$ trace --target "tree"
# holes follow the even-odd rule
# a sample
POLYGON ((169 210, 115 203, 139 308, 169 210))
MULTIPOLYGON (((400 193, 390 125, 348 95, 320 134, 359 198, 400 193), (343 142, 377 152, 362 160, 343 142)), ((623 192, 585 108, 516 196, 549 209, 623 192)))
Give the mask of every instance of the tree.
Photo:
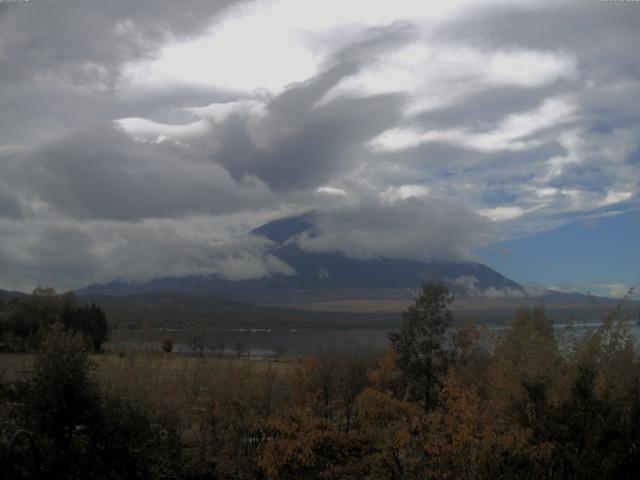
POLYGON ((141 400, 99 385, 95 366, 89 357, 83 339, 78 335, 71 335, 60 324, 53 324, 43 336, 34 362, 32 374, 16 393, 22 400, 20 421, 34 433, 42 459, 40 478, 73 479, 87 478, 96 479, 119 478, 182 478, 175 474, 179 466, 181 445, 176 432, 176 418, 155 412, 141 400))
POLYGON ((0 312, 0 317, 5 317, 6 330, 21 342, 14 348, 21 349, 36 348, 41 340, 41 333, 56 323, 62 323, 66 331, 72 334, 81 333, 87 344, 96 351, 100 350, 108 335, 108 324, 103 310, 97 305, 93 303, 81 307, 75 306, 75 297, 73 293, 57 294, 53 288, 37 287, 30 296, 26 296, 12 301, 4 313, 0 312))
POLYGON ((58 323, 48 328, 42 338, 39 351, 34 361, 33 374, 26 385, 27 389, 23 395, 25 415, 29 426, 40 439, 45 451, 45 463, 43 467, 46 472, 66 473, 71 467, 73 447, 77 434, 91 425, 97 424, 100 414, 100 394, 93 367, 83 347, 81 338, 76 335, 67 335, 58 323))
POLYGON ((483 478, 515 478, 508 475, 511 464, 518 463, 513 461, 514 452, 522 451, 530 437, 530 431, 511 421, 510 415, 506 414, 502 404, 490 395, 482 395, 482 379, 471 383, 460 377, 452 367, 444 379, 440 394, 441 408, 430 412, 424 429, 425 433, 425 449, 430 460, 433 478, 478 479, 483 478))
POLYGON ((99 352, 101 349, 108 336, 108 324, 103 310, 97 305, 93 303, 85 307, 86 320, 88 328, 88 332, 94 351, 99 352))
POLYGON ((448 366, 448 354, 444 348, 445 334, 452 321, 453 316, 448 307, 455 299, 444 284, 430 282, 423 285, 421 294, 415 299, 414 304, 408 307, 402 314, 402 322, 400 331, 390 333, 389 338, 393 347, 397 354, 397 364, 403 374, 406 391, 410 399, 417 401, 427 410, 435 405, 439 389, 439 384, 448 366))
POLYGON ((21 339, 22 347, 26 349, 37 347, 39 339, 39 333, 42 328, 49 327, 59 321, 63 308, 72 300, 67 296, 57 295, 54 289, 41 287, 39 286, 33 290, 32 295, 18 299, 13 306, 9 320, 9 327, 12 332, 17 338, 21 339))
POLYGON ((342 415, 341 424, 341 429, 348 433, 352 425, 352 421, 356 415, 355 406, 356 397, 369 385, 368 372, 372 362, 372 356, 367 352, 362 352, 357 349, 354 351, 346 352, 339 357, 340 362, 337 377, 336 386, 338 401, 342 415))
POLYGON ((172 352, 174 347, 174 343, 172 339, 170 338, 165 338, 161 343, 161 347, 162 351, 166 353, 170 353, 172 352))
POLYGON ((88 304, 82 307, 76 307, 71 303, 67 302, 61 314, 61 318, 66 330, 72 333, 81 333, 96 353, 100 351, 108 336, 108 325, 103 309, 94 303, 88 304))
POLYGON ((237 358, 241 358, 245 351, 246 351, 246 347, 244 343, 240 338, 239 340, 238 340, 234 343, 234 347, 236 354, 237 358))

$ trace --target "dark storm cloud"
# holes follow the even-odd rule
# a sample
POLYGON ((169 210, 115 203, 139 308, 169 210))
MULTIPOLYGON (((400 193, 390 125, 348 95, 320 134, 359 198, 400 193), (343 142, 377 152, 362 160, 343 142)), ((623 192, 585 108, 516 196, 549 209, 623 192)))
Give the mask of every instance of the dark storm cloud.
POLYGON ((269 134, 266 145, 253 145, 244 125, 230 122, 214 133, 223 137, 222 147, 212 153, 211 158, 227 168, 236 178, 247 173, 255 175, 264 181, 272 188, 279 191, 318 187, 341 173, 347 173, 357 165, 353 162, 363 154, 363 143, 391 125, 398 116, 399 101, 395 94, 363 99, 348 99, 315 107, 310 106, 306 116, 290 119, 285 116, 273 119, 268 116, 263 122, 268 130, 282 128, 283 133, 269 134))
POLYGON ((403 23, 367 32, 364 39, 355 42, 335 53, 321 73, 305 82, 291 86, 281 94, 266 101, 264 115, 256 120, 251 116, 233 116, 222 124, 215 124, 213 128, 217 147, 211 155, 212 160, 224 166, 236 177, 249 173, 257 176, 275 190, 281 191, 318 187, 335 176, 352 171, 367 153, 364 148, 366 142, 399 121, 405 98, 401 93, 355 98, 340 98, 323 102, 323 97, 343 79, 356 73, 374 59, 377 54, 393 48, 412 37, 415 29, 403 23))
POLYGON ((178 2, 169 0, 113 0, 102 2, 90 2, 79 0, 40 0, 20 5, 8 4, 0 5, 0 82, 10 82, 30 80, 46 82, 51 81, 76 85, 99 85, 109 88, 117 81, 119 74, 118 67, 125 62, 152 56, 163 43, 176 37, 196 34, 211 24, 212 17, 221 13, 228 5, 240 3, 229 0, 186 0, 178 2))
POLYGON ((539 8, 519 7, 515 4, 475 11, 473 18, 464 18, 458 22, 449 22, 436 32, 440 39, 496 48, 528 48, 572 52, 578 55, 581 70, 587 70, 590 77, 608 78, 614 80, 619 69, 637 72, 637 65, 632 62, 638 35, 637 26, 640 19, 640 10, 631 2, 596 2, 567 1, 550 3, 539 8))
POLYGON ((41 0, 18 4, 0 3, 0 144, 7 143, 33 145, 82 128, 88 124, 139 114, 165 119, 171 106, 182 107, 200 101, 220 101, 233 95, 216 89, 182 89, 179 93, 155 92, 133 99, 122 95, 122 89, 127 86, 121 72, 126 63, 154 57, 168 41, 199 34, 228 6, 239 2, 189 0, 182 2, 140 0, 135 2, 127 1, 90 2, 75 0, 41 0))
POLYGON ((97 122, 106 122, 115 119, 142 115, 151 119, 162 122, 181 122, 189 118, 183 108, 218 102, 229 101, 243 97, 239 94, 212 88, 185 87, 172 91, 167 89, 147 91, 134 95, 121 94, 117 92, 96 92, 80 90, 55 84, 40 85, 36 87, 30 84, 17 83, 0 87, 0 145, 7 143, 23 145, 35 145, 82 129, 97 122))
POLYGON ((19 197, 10 190, 7 186, 0 183, 0 218, 4 217, 11 218, 20 218, 22 215, 22 209, 19 197))
POLYGON ((222 214, 265 205, 273 200, 268 189, 256 179, 246 176, 234 181, 222 167, 192 157, 180 147, 167 143, 150 143, 138 142, 110 125, 103 125, 43 145, 33 151, 18 156, 6 166, 3 176, 22 188, 26 196, 38 199, 59 211, 77 218, 98 218, 131 220, 154 217, 180 216, 192 213, 222 214))

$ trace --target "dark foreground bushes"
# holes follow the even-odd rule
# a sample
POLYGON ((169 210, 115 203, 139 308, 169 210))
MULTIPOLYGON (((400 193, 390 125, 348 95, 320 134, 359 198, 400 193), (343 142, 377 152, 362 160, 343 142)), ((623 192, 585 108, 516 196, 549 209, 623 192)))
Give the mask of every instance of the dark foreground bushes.
MULTIPOLYGON (((174 419, 153 414, 143 401, 119 396, 98 385, 93 366, 89 360, 81 338, 63 333, 61 327, 54 326, 43 339, 30 378, 10 391, 4 391, 9 411, 5 411, 5 438, 19 426, 31 432, 36 442, 40 479, 118 479, 176 478, 181 450, 174 419)), ((21 467, 16 460, 8 468, 21 467)))
POLYGON ((82 305, 77 305, 75 295, 71 292, 59 294, 52 288, 38 287, 29 295, 13 298, 6 303, 0 302, 0 352, 6 351, 23 352, 37 350, 40 341, 45 335, 48 328, 55 324, 61 324, 67 333, 76 334, 82 337, 87 347, 99 352, 108 336, 109 328, 104 311, 97 305, 93 303, 82 305))

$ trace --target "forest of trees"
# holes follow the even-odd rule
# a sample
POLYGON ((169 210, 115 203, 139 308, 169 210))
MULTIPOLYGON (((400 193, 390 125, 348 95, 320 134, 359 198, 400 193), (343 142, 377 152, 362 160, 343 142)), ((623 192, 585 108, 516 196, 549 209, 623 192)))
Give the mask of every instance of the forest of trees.
POLYGON ((56 323, 61 324, 66 332, 72 334, 79 333, 96 352, 100 350, 108 335, 108 326, 106 317, 102 309, 94 303, 78 306, 75 297, 71 292, 59 296, 53 288, 37 287, 30 295, 14 298, 5 303, 0 301, 0 344, 3 350, 16 351, 27 351, 37 349, 42 337, 42 332, 56 323))
MULTIPOLYGON (((173 396, 154 396, 140 387, 133 393, 115 382, 99 381, 87 353, 87 345, 62 324, 54 324, 40 342, 32 375, 23 382, 2 384, 1 432, 8 438, 11 429, 28 429, 38 445, 42 478, 329 479, 635 479, 640 465, 640 361, 623 302, 605 318, 600 326, 582 335, 571 322, 556 330, 541 308, 519 310, 509 327, 493 336, 471 323, 455 324, 448 308, 453 299, 445 286, 427 283, 414 303, 403 314, 400 329, 390 334, 389 349, 382 355, 356 347, 350 352, 325 352, 275 367, 230 360, 199 364, 202 368, 189 374, 192 384, 173 391, 173 396)), ((9 446, 0 443, 0 459, 7 462, 9 446)), ((130 376, 136 369, 135 358, 126 363, 130 376)))

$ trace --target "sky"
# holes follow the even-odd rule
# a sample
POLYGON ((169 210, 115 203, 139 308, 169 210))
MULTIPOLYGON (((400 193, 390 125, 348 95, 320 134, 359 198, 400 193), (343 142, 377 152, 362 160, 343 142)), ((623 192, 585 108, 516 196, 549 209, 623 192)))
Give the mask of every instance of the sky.
POLYGON ((338 0, 184 1, 152 0, 27 0, 0 3, 0 288, 29 290, 39 283, 63 290, 119 279, 135 281, 168 276, 212 274, 233 280, 296 272, 270 253, 269 241, 249 234, 250 230, 270 220, 309 211, 316 212, 316 236, 295 239, 303 250, 341 253, 358 258, 390 257, 442 261, 482 261, 521 284, 618 296, 634 285, 640 287, 639 215, 640 170, 640 2, 574 0, 459 0, 443 2, 338 0))

